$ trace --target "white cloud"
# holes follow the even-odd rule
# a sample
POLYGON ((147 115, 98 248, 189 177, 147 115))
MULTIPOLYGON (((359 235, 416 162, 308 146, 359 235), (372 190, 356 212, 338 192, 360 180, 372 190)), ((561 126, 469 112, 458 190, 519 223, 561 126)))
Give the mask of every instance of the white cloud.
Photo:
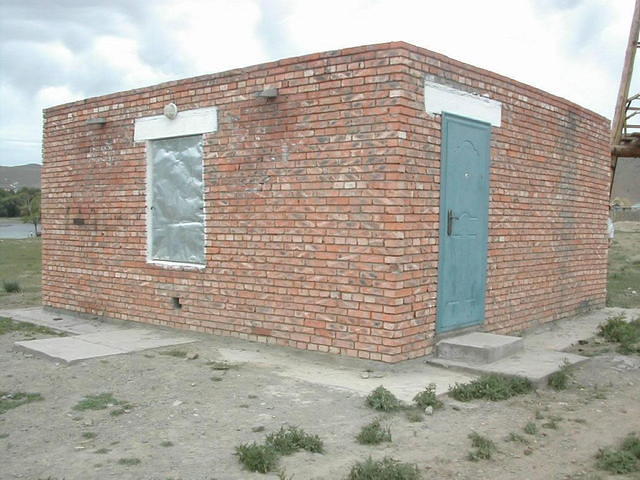
MULTIPOLYGON (((145 0, 84 0, 84 8, 78 9, 72 0, 32 0, 28 2, 7 0, 0 4, 0 90, 4 105, 0 115, 0 164, 39 161, 42 107, 161 82, 256 64, 269 60, 346 47, 395 40, 403 40, 544 89, 610 117, 614 107, 633 7, 633 1, 585 0, 499 0, 438 2, 413 0, 241 0, 160 0, 152 2, 145 0)), ((631 91, 639 91, 640 83, 637 79, 631 91)))

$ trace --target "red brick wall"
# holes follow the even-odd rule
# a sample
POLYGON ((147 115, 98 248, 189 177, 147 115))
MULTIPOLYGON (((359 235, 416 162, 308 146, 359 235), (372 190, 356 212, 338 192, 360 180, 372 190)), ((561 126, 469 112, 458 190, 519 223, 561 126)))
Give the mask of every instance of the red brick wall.
POLYGON ((508 331, 570 315, 581 309, 602 306, 605 297, 607 196, 608 192, 607 120, 573 104, 505 78, 400 42, 311 55, 87 100, 45 110, 43 185, 43 303, 48 306, 124 319, 197 330, 308 349, 392 362, 423 355, 430 350, 434 331, 437 284, 440 121, 423 112, 423 82, 425 73, 503 101, 503 124, 493 132, 487 315, 487 330, 508 331), (133 142, 134 119, 157 114, 171 101, 182 110, 218 106, 219 131, 205 135, 206 269, 169 269, 146 262, 146 145, 133 142), (254 97, 266 86, 278 87, 280 95, 273 101, 254 97), (87 118, 106 117, 105 126, 86 125, 87 118), (171 300, 179 296, 183 307, 176 311, 171 300))

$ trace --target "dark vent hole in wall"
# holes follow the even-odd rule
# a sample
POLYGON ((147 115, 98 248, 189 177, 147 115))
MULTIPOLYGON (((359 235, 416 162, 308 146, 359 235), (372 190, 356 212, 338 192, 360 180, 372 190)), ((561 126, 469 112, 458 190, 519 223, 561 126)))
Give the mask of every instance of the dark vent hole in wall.
POLYGON ((182 305, 179 297, 172 297, 172 304, 175 309, 181 309, 182 307, 182 305))

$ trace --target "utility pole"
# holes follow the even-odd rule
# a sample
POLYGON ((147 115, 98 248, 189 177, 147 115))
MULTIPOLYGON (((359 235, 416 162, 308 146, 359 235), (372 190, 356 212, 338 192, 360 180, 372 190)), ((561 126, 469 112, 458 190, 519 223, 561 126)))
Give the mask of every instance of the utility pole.
POLYGON ((640 27, 640 0, 636 0, 625 57, 622 75, 616 105, 612 127, 611 144, 611 167, 612 171, 611 186, 615 175, 618 157, 640 157, 640 132, 632 130, 640 128, 640 120, 633 124, 634 118, 640 111, 640 93, 629 95, 630 84, 633 73, 633 66, 636 52, 640 45, 638 38, 640 27))

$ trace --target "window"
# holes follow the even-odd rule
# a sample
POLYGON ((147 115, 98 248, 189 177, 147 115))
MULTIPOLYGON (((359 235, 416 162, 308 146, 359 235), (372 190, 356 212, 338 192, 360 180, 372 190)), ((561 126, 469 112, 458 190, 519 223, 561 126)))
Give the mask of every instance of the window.
POLYGON ((203 149, 203 135, 192 135, 180 137, 149 140, 148 146, 149 172, 148 199, 148 250, 149 262, 171 262, 201 265, 205 264, 204 245, 203 149))

